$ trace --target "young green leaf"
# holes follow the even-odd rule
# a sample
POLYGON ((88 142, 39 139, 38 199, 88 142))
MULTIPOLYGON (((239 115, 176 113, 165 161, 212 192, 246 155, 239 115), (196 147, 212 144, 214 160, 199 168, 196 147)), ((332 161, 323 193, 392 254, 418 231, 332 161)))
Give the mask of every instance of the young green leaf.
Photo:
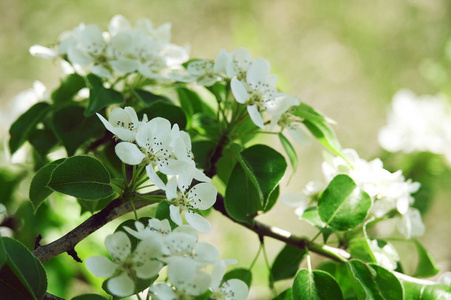
POLYGON ((299 267, 306 254, 306 251, 297 247, 287 244, 279 253, 275 259, 271 269, 272 280, 276 281, 293 278, 299 270, 299 267))
POLYGON ((403 299, 403 294, 404 296, 402 285, 395 275, 389 271, 375 264, 367 264, 359 260, 351 260, 347 262, 348 269, 354 277, 356 281, 354 287, 358 299, 384 299, 388 300, 395 299, 403 299))
POLYGON ((31 108, 19 117, 11 126, 9 131, 10 137, 9 143, 9 147, 11 154, 14 154, 30 136, 35 129, 37 124, 42 121, 51 108, 49 104, 45 102, 39 102, 31 107, 31 108))
POLYGON ((47 185, 50 180, 51 175, 54 170, 59 164, 63 163, 65 159, 60 159, 55 161, 51 162, 40 169, 35 175, 32 180, 31 185, 30 183, 29 197, 34 207, 35 211, 36 211, 42 202, 49 196, 53 193, 53 190, 48 187, 47 185))
POLYGON ((287 165, 284 157, 272 148, 265 145, 255 145, 242 151, 238 159, 241 165, 246 172, 248 177, 255 186, 259 194, 260 200, 262 207, 265 207, 268 202, 271 192, 277 187, 285 172, 287 165))
POLYGON ((55 104, 60 104, 70 102, 77 93, 87 85, 83 77, 76 73, 73 73, 68 75, 61 79, 61 83, 59 87, 55 90, 53 92, 51 96, 52 99, 55 104))
POLYGON ((321 143, 329 150, 333 153, 341 157, 346 160, 347 160, 342 151, 342 149, 337 139, 333 130, 327 125, 323 122, 315 119, 303 119, 303 123, 316 139, 321 143))
POLYGON ((157 101, 161 101, 168 104, 172 104, 172 101, 168 98, 166 96, 154 94, 148 91, 144 90, 136 89, 135 91, 134 89, 135 97, 142 101, 147 105, 151 105, 157 101))
POLYGON ((329 184, 325 191, 320 196, 318 202, 318 211, 322 221, 337 230, 347 230, 355 227, 363 222, 367 215, 372 203, 370 196, 365 192, 359 188, 349 176, 342 174, 335 177, 329 184))
POLYGON ((405 281, 401 281, 404 289, 405 300, 424 300, 451 299, 451 286, 443 284, 435 284, 425 285, 415 282, 405 281))
POLYGON ((5 247, 3 241, 4 240, 0 238, 0 270, 6 262, 7 260, 7 255, 5 247))
POLYGON ((124 104, 125 100, 124 96, 119 92, 113 89, 108 89, 104 87, 101 79, 93 74, 88 74, 87 79, 89 83, 90 94, 89 99, 89 104, 84 112, 84 116, 88 117, 94 115, 98 111, 103 108, 113 104, 124 104))
POLYGON ((66 106, 56 112, 53 118, 53 129, 57 137, 63 144, 66 149, 68 156, 72 156, 78 148, 89 140, 98 139, 104 136, 105 132, 105 128, 96 116, 85 117, 83 113, 84 108, 80 106, 66 106))
POLYGON ((295 150, 293 146, 287 138, 280 132, 279 131, 278 136, 283 147, 288 157, 292 167, 293 171, 294 174, 297 169, 298 163, 298 158, 295 150))
POLYGON ((327 121, 325 117, 321 114, 316 111, 310 106, 304 103, 301 103, 300 105, 292 107, 289 112, 294 115, 303 119, 310 120, 317 120, 315 121, 326 123, 327 121))
POLYGON ((83 199, 91 200, 95 200, 107 197, 113 193, 113 189, 110 185, 110 176, 107 170, 99 160, 89 156, 75 156, 66 159, 63 163, 59 164, 53 171, 48 186, 55 191, 83 199))
POLYGON ((45 270, 39 260, 21 243, 13 239, 5 237, 2 237, 7 256, 7 260, 0 272, 0 285, 2 292, 2 297, 6 296, 10 299, 16 299, 16 297, 24 296, 25 299, 42 299, 47 289, 47 280, 45 270), (25 296, 28 292, 29 297, 25 296))
POLYGON ((84 294, 72 298, 71 300, 106 300, 108 299, 100 295, 96 294, 84 294))
POLYGON ((236 268, 238 269, 234 269, 226 273, 223 278, 223 281, 226 281, 232 279, 239 279, 246 283, 247 286, 250 287, 252 282, 252 273, 250 270, 242 268, 236 268))
POLYGON ((236 220, 250 223, 257 212, 263 209, 258 192, 255 186, 248 177, 248 174, 239 163, 236 163, 228 181, 224 199, 226 211, 236 220))
POLYGON ((51 129, 47 127, 43 128, 45 129, 35 129, 31 134, 28 139, 30 143, 41 156, 43 158, 45 158, 50 151, 58 142, 58 140, 51 129))
POLYGON ((367 262, 374 263, 378 263, 369 244, 369 239, 366 230, 366 222, 365 225, 361 227, 358 231, 359 235, 349 241, 349 247, 350 253, 352 257, 360 259, 367 262))
POLYGON ((145 113, 150 120, 156 117, 160 117, 165 118, 171 122, 171 124, 178 124, 180 129, 184 129, 187 123, 187 119, 185 114, 181 108, 172 104, 161 101, 157 101, 152 104, 138 112, 138 115, 141 116, 145 113))
POLYGON ((415 245, 416 245, 418 256, 418 262, 416 270, 413 276, 422 278, 431 277, 435 275, 439 272, 439 270, 436 265, 434 259, 430 253, 425 249, 419 241, 415 240, 414 241, 415 245))
POLYGON ((286 290, 281 293, 276 297, 272 300, 293 300, 292 293, 292 288, 290 288, 286 290))
POLYGON ((297 273, 295 278, 293 282, 292 291, 293 299, 301 299, 318 300, 322 299, 327 300, 334 299, 343 299, 343 295, 341 290, 338 284, 333 277, 329 274, 323 271, 318 270, 310 271, 306 269, 302 269, 297 273))

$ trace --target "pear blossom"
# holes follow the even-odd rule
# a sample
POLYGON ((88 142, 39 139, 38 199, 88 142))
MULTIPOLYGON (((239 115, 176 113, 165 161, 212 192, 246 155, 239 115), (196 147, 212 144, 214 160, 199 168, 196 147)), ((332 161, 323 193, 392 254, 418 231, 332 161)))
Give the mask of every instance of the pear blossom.
POLYGON ((162 255, 162 245, 161 240, 155 239, 146 239, 141 241, 132 253, 130 240, 124 232, 119 231, 106 237, 105 244, 114 261, 111 261, 105 257, 97 256, 90 257, 86 260, 86 264, 89 270, 95 275, 99 277, 112 277, 107 282, 107 287, 110 292, 117 296, 124 297, 134 294, 135 287, 134 278, 138 278, 147 279, 153 277, 158 274, 164 264, 156 259, 162 255), (119 273, 115 275, 118 269, 119 273))
POLYGON ((269 63, 263 59, 255 59, 251 64, 247 71, 245 80, 240 80, 236 77, 233 77, 231 83, 231 88, 235 98, 239 103, 247 105, 248 112, 254 124, 263 129, 264 127, 263 120, 261 114, 262 111, 276 107, 273 103, 280 100, 278 98, 286 96, 282 93, 278 92, 275 86, 278 77, 269 73, 270 69, 269 63))
POLYGON ((212 230, 210 223, 202 216, 191 209, 207 210, 216 202, 217 191, 215 187, 208 183, 199 183, 195 185, 188 190, 185 187, 178 191, 177 186, 177 181, 175 177, 170 178, 166 187, 166 195, 169 200, 171 200, 170 213, 171 218, 176 224, 180 225, 182 224, 181 211, 185 211, 185 218, 188 223, 200 232, 208 232, 212 230))
POLYGON ((379 132, 379 143, 385 149, 392 152, 402 151, 408 153, 416 151, 426 151, 438 154, 445 154, 449 153, 451 142, 451 116, 450 111, 444 96, 416 96, 411 90, 400 90, 394 95, 391 109, 388 114, 387 123, 379 132))
POLYGON ((217 262, 214 266, 211 277, 211 289, 213 293, 211 297, 212 299, 225 300, 243 300, 247 299, 249 291, 248 286, 242 281, 238 279, 231 279, 222 283, 221 282, 225 273, 226 267, 225 261, 222 260, 217 262))
POLYGON ((243 47, 241 47, 230 53, 221 52, 217 59, 218 65, 215 69, 219 71, 225 67, 225 71, 229 79, 235 77, 239 80, 245 80, 247 72, 253 60, 249 52, 243 47))
POLYGON ((137 130, 139 126, 147 121, 147 117, 145 117, 141 123, 138 119, 138 116, 133 108, 128 106, 122 109, 118 107, 113 109, 110 114, 108 120, 98 113, 96 114, 102 122, 106 128, 108 130, 120 139, 124 141, 131 142, 135 141, 136 137, 137 130))
POLYGON ((276 125, 280 126, 282 132, 285 128, 290 135, 295 141, 301 145, 309 145, 313 142, 311 139, 300 126, 299 121, 291 115, 288 111, 290 107, 299 105, 300 103, 299 98, 286 94, 286 97, 280 97, 275 99, 279 101, 270 102, 271 107, 268 108, 268 113, 273 114, 273 116, 270 122, 270 129, 273 131, 276 125))
MULTIPOLYGON (((344 149, 343 152, 347 160, 346 161, 341 157, 333 157, 328 155, 322 165, 322 169, 325 179, 324 181, 313 181, 308 183, 303 192, 303 194, 311 199, 317 196, 320 191, 324 190, 334 177, 340 174, 345 174, 352 178, 355 183, 371 197, 373 203, 370 212, 373 217, 381 218, 389 212, 394 210, 398 212, 397 223, 397 228, 399 232, 407 238, 414 236, 421 236, 424 232, 424 226, 421 220, 421 215, 418 210, 412 208, 414 201, 412 194, 418 191, 420 183, 405 179, 400 170, 396 172, 392 173, 383 168, 383 162, 379 159, 375 159, 369 162, 360 158, 355 150, 351 149, 344 149)), ((288 194, 285 198, 284 203, 290 206, 299 208, 296 214, 301 217, 303 212, 308 204, 308 200, 288 194)))
POLYGON ((379 245, 377 240, 370 240, 369 243, 370 248, 375 257, 378 264, 379 265, 387 269, 392 271, 397 268, 397 263, 401 260, 395 248, 392 244, 387 242, 381 247, 379 245))
POLYGON ((295 207, 295 214, 299 216, 302 216, 304 212, 307 208, 311 200, 311 198, 307 196, 303 193, 297 192, 291 192, 285 194, 281 196, 281 200, 284 205, 291 207, 295 207))
POLYGON ((169 77, 177 81, 186 82, 192 82, 196 81, 199 85, 208 86, 212 85, 221 78, 215 73, 214 67, 214 63, 208 60, 202 59, 197 59, 199 60, 194 60, 189 63, 185 72, 173 72, 168 74, 169 77))

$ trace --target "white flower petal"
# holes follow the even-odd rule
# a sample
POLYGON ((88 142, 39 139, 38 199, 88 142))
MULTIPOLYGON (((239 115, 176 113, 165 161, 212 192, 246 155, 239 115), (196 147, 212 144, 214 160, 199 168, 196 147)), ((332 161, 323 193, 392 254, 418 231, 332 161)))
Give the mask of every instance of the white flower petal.
POLYGON ((57 51, 54 49, 47 48, 40 45, 34 45, 29 48, 29 51, 32 56, 33 56, 46 59, 52 59, 57 57, 58 55, 57 51))
POLYGON ((215 263, 218 259, 220 255, 220 253, 218 249, 215 245, 207 243, 201 242, 195 246, 194 250, 195 260, 197 261, 206 263, 211 264, 215 263))
POLYGON ((153 260, 152 261, 148 261, 146 262, 142 265, 136 268, 135 269, 137 277, 144 279, 147 279, 156 276, 159 272, 163 266, 163 263, 159 261, 153 260))
POLYGON ((98 277, 109 277, 113 275, 118 267, 115 263, 105 257, 101 256, 94 256, 92 257, 88 257, 86 260, 86 265, 89 271, 93 274, 98 277))
POLYGON ((264 129, 264 125, 262 117, 256 105, 250 105, 246 107, 250 116, 255 125, 256 125, 262 129, 264 129))
POLYGON ((234 96, 237 101, 238 102, 243 104, 248 100, 249 96, 249 95, 245 87, 241 81, 239 81, 235 76, 233 79, 232 77, 231 86, 232 92, 234 96))
POLYGON ((167 189, 166 188, 166 186, 164 183, 154 170, 152 165, 148 165, 147 167, 146 165, 146 170, 147 174, 152 182, 159 188, 163 190, 167 189))
POLYGON ((247 83, 248 83, 255 86, 260 84, 267 83, 268 77, 269 76, 270 66, 269 62, 262 58, 258 58, 253 61, 249 68, 247 72, 246 79, 247 83))
POLYGON ((188 210, 187 210, 185 214, 185 218, 188 223, 194 228, 198 231, 202 233, 207 233, 211 231, 212 227, 208 220, 207 220, 202 216, 192 211, 188 210))
POLYGON ((119 142, 115 147, 115 152, 121 161, 129 165, 136 165, 140 164, 145 157, 145 156, 142 152, 135 144, 127 142, 119 142))
POLYGON ((290 192, 281 196, 281 199, 282 203, 290 207, 307 206, 311 199, 302 193, 298 192, 290 192))
POLYGON ((248 296, 249 292, 249 289, 247 285, 242 281, 238 279, 231 279, 227 281, 221 286, 221 291, 226 295, 228 295, 223 299, 228 300, 246 300, 248 296))
POLYGON ((114 260, 118 261, 122 261, 126 259, 129 255, 131 251, 131 245, 130 241, 128 237, 125 232, 119 231, 111 235, 107 236, 106 241, 105 239, 105 244, 108 250, 114 259, 114 260))
POLYGON ((171 286, 164 282, 160 282, 155 284, 150 287, 150 291, 152 295, 152 299, 157 300, 176 300, 176 295, 173 290, 171 286))
POLYGON ((219 286, 221 282, 226 271, 226 264, 224 260, 219 260, 221 261, 218 261, 214 264, 211 276, 211 282, 210 286, 213 292, 218 292, 219 286))
POLYGON ((310 145, 312 142, 312 140, 308 134, 298 126, 294 124, 291 124, 287 129, 290 135, 295 141, 301 145, 310 145))
POLYGON ((135 59, 130 59, 120 58, 122 59, 114 60, 110 60, 109 62, 113 69, 118 72, 123 73, 131 73, 137 70, 139 65, 139 61, 135 59))
POLYGON ((178 206, 170 205, 170 216, 172 221, 178 225, 181 225, 183 223, 180 212, 180 208, 178 206))
POLYGON ((190 205, 194 208, 202 210, 205 210, 211 207, 216 201, 217 192, 216 187, 208 183, 199 183, 190 189, 188 193, 188 198, 191 199, 190 205))
POLYGON ((90 67, 91 72, 96 75, 100 77, 106 78, 110 78, 111 77, 111 73, 109 69, 108 69, 102 65, 94 65, 90 67))
POLYGON ((126 273, 123 273, 118 276, 115 277, 108 280, 107 285, 108 290, 113 294, 120 297, 124 297, 132 295, 134 292, 135 285, 133 281, 126 273))

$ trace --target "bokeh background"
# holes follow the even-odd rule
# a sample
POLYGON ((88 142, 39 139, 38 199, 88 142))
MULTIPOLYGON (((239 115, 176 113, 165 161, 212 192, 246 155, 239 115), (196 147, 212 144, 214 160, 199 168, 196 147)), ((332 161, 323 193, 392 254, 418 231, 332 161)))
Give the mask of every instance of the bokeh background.
MULTIPOLYGON (((84 0, 60 1, 1 0, 0 5, 0 109, 6 117, 11 107, 10 101, 21 91, 31 88, 34 80, 40 80, 50 89, 56 87, 61 73, 59 63, 32 57, 27 50, 34 44, 49 46, 55 42, 62 31, 72 29, 80 23, 97 24, 106 30, 110 19, 116 14, 122 14, 133 23, 140 18, 149 18, 157 25, 167 22, 172 22, 172 41, 178 45, 190 44, 192 57, 215 58, 220 49, 233 50, 240 46, 245 46, 254 57, 265 57, 271 64, 273 73, 279 76, 279 88, 298 97, 337 122, 335 129, 342 146, 357 149, 362 158, 369 160, 381 156, 387 159, 386 167, 393 171, 399 168, 411 168, 410 164, 426 159, 433 162, 423 173, 431 176, 425 207, 424 221, 427 229, 425 236, 420 239, 433 254, 443 271, 451 269, 450 235, 451 229, 451 183, 450 168, 441 157, 390 155, 382 151, 377 141, 378 130, 385 124, 392 97, 400 88, 408 88, 420 95, 442 93, 451 95, 451 2, 446 0, 363 1, 291 0, 229 1, 209 0, 121 1, 117 0, 99 1, 84 0)), ((36 228, 48 233, 43 242, 49 242, 87 218, 89 214, 79 215, 76 203, 54 199, 38 211, 37 216, 32 218, 31 204, 26 203, 27 181, 23 181, 21 188, 23 192, 12 197, 18 202, 11 209, 29 217, 28 224, 15 224, 16 228, 36 228), (57 230, 49 231, 50 226, 57 226, 57 230)), ((238 267, 249 267, 258 249, 258 237, 212 213, 214 232, 200 237, 219 245, 223 257, 234 257, 239 259, 238 267)), ((63 255, 48 262, 50 292, 68 298, 90 290, 90 282, 99 282, 68 256, 63 255)), ((282 191, 300 190, 308 181, 321 178, 322 147, 317 144, 307 147, 299 147, 300 167, 288 186, 284 185, 282 191)), ((261 220, 298 234, 312 236, 316 231, 296 218, 292 210, 277 204, 276 208, 261 220)), ((253 269, 254 282, 250 299, 271 299, 273 294, 267 286, 268 274, 262 255, 253 269)), ((81 257, 105 254, 105 250, 98 241, 115 228, 116 223, 102 229, 76 248, 81 257)), ((22 166, 9 171, 3 171, 3 187, 0 195, 7 195, 8 172, 33 175, 22 166)), ((281 247, 281 243, 266 239, 268 255, 271 262, 281 247)), ((32 247, 36 233, 18 230, 17 236, 28 246, 32 247)), ((5 117, 0 120, 3 140, 11 120, 5 117)), ((281 292, 290 282, 283 282, 275 287, 281 292)), ((405 250, 412 244, 399 243, 398 247, 405 250)), ((2 158, 1 163, 3 169, 8 162, 2 158)))

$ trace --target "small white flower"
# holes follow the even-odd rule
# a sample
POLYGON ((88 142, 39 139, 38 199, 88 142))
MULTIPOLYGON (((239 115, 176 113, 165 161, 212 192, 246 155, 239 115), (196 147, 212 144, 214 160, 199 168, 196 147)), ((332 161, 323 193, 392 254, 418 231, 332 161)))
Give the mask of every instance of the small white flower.
POLYGON ((275 85, 277 81, 277 77, 269 73, 270 69, 269 63, 263 59, 256 59, 251 64, 246 74, 246 81, 240 80, 236 77, 232 78, 231 87, 233 94, 238 103, 247 105, 248 112, 254 124, 263 129, 264 125, 263 120, 260 113, 266 109, 275 107, 274 102, 280 97, 284 95, 276 90, 275 85))
POLYGON ((291 192, 283 195, 282 195, 281 199, 282 203, 290 207, 294 207, 296 208, 295 213, 297 216, 301 217, 308 206, 311 200, 311 198, 302 193, 298 192, 291 192))
POLYGON ((210 223, 202 216, 192 210, 193 209, 205 210, 211 207, 216 202, 217 191, 215 187, 208 183, 200 183, 194 186, 187 191, 186 188, 182 188, 179 192, 177 189, 177 179, 174 177, 170 178, 166 187, 166 195, 169 200, 172 200, 170 207, 170 214, 171 218, 176 224, 181 225, 182 221, 180 210, 185 211, 185 218, 188 223, 200 232, 208 232, 212 230, 210 223))
POLYGON ((211 284, 210 286, 213 293, 211 297, 214 299, 227 300, 243 300, 247 299, 249 291, 248 286, 242 281, 238 279, 231 279, 221 284, 221 282, 225 273, 226 267, 225 261, 222 260, 215 263, 211 277, 211 284))
POLYGON ((407 212, 403 215, 397 218, 397 229, 406 239, 410 239, 414 237, 422 236, 425 231, 425 227, 422 221, 421 214, 417 209, 413 208, 409 208, 407 212))
POLYGON ((97 115, 107 129, 123 141, 132 142, 135 140, 138 127, 140 126, 141 122, 138 121, 137 115, 135 111, 132 107, 126 107, 123 109, 118 107, 113 109, 109 116, 109 119, 107 120, 101 115, 98 112, 97 115))
POLYGON ((396 250, 392 244, 388 243, 385 244, 382 248, 378 246, 378 241, 376 240, 371 240, 370 242, 369 240, 369 245, 375 257, 378 264, 383 267, 391 271, 395 270, 397 266, 397 262, 399 262, 400 258, 396 250))
POLYGON ((160 261, 154 259, 162 256, 163 247, 162 240, 154 239, 148 239, 141 241, 133 252, 131 250, 131 244, 129 239, 124 232, 119 231, 106 237, 105 244, 114 261, 111 261, 107 258, 98 256, 90 257, 86 260, 86 264, 89 270, 95 275, 99 277, 110 277, 114 275, 119 268, 119 274, 108 280, 107 285, 108 289, 114 294, 121 297, 129 296, 134 293, 134 282, 132 278, 138 277, 144 279, 150 278, 158 274, 163 265, 160 261))

